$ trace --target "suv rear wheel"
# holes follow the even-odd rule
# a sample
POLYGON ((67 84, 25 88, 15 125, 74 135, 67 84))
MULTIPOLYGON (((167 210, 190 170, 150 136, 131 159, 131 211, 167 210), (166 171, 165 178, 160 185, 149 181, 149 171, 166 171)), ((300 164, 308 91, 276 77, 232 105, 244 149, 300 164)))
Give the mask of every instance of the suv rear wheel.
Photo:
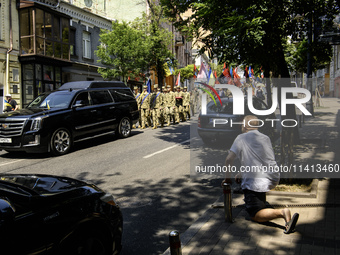
POLYGON ((58 156, 66 154, 70 151, 72 144, 72 140, 70 132, 65 128, 59 128, 52 134, 51 139, 50 145, 52 154, 58 156))
POLYGON ((131 122, 129 118, 125 117, 123 118, 122 118, 115 132, 115 135, 121 138, 127 138, 131 133, 131 122))

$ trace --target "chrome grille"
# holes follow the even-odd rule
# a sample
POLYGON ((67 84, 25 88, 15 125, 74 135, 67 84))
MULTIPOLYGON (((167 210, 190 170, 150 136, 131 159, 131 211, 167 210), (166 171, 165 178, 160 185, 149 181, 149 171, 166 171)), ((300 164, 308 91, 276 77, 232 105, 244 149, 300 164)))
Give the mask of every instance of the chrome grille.
POLYGON ((1 119, 0 117, 0 137, 9 137, 18 136, 22 134, 23 130, 25 124, 27 119, 15 119, 17 118, 9 119, 11 118, 1 119))

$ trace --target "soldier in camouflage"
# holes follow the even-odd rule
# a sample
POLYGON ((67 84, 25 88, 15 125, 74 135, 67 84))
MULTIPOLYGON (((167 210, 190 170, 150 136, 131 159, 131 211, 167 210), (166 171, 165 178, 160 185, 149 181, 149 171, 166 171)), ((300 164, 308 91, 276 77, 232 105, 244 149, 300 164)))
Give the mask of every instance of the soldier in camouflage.
POLYGON ((184 117, 187 117, 190 121, 190 94, 187 90, 187 88, 185 85, 183 95, 184 95, 183 98, 183 111, 184 117))
POLYGON ((142 94, 140 95, 141 99, 140 105, 141 113, 141 119, 142 125, 141 129, 145 129, 146 127, 146 123, 148 122, 148 118, 150 114, 150 97, 151 99, 150 93, 147 92, 147 86, 144 86, 143 88, 144 90, 142 94))

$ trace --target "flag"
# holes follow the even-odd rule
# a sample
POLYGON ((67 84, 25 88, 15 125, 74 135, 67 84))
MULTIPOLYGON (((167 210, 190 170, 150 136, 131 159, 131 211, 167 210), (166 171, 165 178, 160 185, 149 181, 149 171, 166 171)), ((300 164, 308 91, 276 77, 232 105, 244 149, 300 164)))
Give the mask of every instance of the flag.
POLYGON ((231 64, 230 66, 230 75, 232 79, 233 77, 233 69, 231 64))
POLYGON ((165 72, 165 76, 167 77, 173 74, 171 73, 173 72, 171 72, 169 64, 166 62, 165 62, 163 66, 165 72))
POLYGON ((194 73, 193 78, 196 79, 197 77, 198 71, 196 66, 195 65, 194 63, 194 72, 193 70, 194 73))
POLYGON ((261 65, 260 70, 260 76, 263 80, 264 76, 264 73, 261 65))
POLYGON ((222 73, 226 78, 228 73, 226 66, 226 63, 224 63, 224 65, 222 73))
POLYGON ((250 65, 249 67, 249 72, 248 70, 249 78, 252 78, 251 67, 250 65))
POLYGON ((207 77, 207 84, 209 84, 209 81, 212 73, 212 69, 209 65, 209 71, 207 77))
POLYGON ((197 76, 198 79, 206 79, 207 77, 207 75, 205 67, 203 63, 202 61, 199 72, 197 76))
POLYGON ((181 86, 180 77, 180 73, 179 71, 178 76, 176 82, 176 86, 181 86))
POLYGON ((150 93, 151 93, 151 79, 148 79, 147 86, 147 92, 150 93))
MULTIPOLYGON (((217 72, 215 71, 214 70, 215 84, 220 84, 220 83, 217 76, 217 72)), ((222 73, 222 75, 223 75, 223 74, 222 73)))
POLYGON ((244 75, 247 80, 249 76, 248 70, 248 67, 246 66, 245 65, 244 75))

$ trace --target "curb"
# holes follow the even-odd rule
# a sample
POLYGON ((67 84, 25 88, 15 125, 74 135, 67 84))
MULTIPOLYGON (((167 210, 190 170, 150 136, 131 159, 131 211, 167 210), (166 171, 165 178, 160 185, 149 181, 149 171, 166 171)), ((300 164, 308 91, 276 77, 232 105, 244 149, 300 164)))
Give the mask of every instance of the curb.
MULTIPOLYGON (((213 214, 214 214, 219 210, 210 206, 204 213, 182 234, 180 234, 180 238, 181 246, 182 248, 188 244, 191 240, 200 230, 205 223, 209 221, 213 214)), ((162 254, 165 255, 170 255, 170 248, 169 248, 162 254)), ((219 202, 221 198, 220 196, 216 201, 215 203, 219 202)))

